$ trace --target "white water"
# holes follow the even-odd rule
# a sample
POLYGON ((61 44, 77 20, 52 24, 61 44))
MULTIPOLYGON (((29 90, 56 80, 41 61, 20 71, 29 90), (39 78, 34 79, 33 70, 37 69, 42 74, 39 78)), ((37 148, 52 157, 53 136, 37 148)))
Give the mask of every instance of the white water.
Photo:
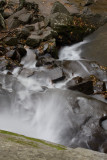
POLYGON ((67 46, 62 48, 59 53, 59 59, 62 60, 80 60, 81 58, 81 54, 82 50, 80 49, 80 45, 81 47, 84 43, 85 44, 89 42, 88 40, 84 40, 83 42, 80 42, 71 46, 67 46))

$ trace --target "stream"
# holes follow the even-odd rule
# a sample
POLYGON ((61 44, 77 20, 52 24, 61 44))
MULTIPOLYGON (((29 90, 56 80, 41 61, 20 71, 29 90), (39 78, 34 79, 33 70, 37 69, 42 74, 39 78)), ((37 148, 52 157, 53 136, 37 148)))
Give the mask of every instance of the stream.
MULTIPOLYGON (((27 48, 27 55, 22 59, 21 64, 23 64, 23 70, 20 70, 20 68, 15 68, 12 75, 8 75, 6 71, 0 73, 0 129, 9 131, 31 137, 42 139, 67 146, 74 147, 82 147, 104 152, 107 141, 107 122, 106 118, 100 127, 99 123, 101 118, 107 116, 107 101, 102 97, 98 95, 92 97, 76 91, 68 90, 65 85, 76 76, 88 76, 94 74, 104 81, 107 81, 107 75, 101 70, 96 70, 98 67, 96 63, 90 64, 88 60, 81 57, 81 46, 87 44, 89 41, 85 40, 79 43, 72 46, 67 46, 62 48, 59 52, 59 58, 56 63, 63 63, 63 69, 65 73, 69 76, 65 79, 56 83, 52 83, 51 78, 55 73, 55 75, 60 74, 60 70, 52 69, 52 76, 49 70, 44 67, 35 67, 36 63, 36 55, 33 50, 27 48), (98 143, 95 145, 96 141, 98 143)), ((61 68, 62 66, 58 67, 61 68)))

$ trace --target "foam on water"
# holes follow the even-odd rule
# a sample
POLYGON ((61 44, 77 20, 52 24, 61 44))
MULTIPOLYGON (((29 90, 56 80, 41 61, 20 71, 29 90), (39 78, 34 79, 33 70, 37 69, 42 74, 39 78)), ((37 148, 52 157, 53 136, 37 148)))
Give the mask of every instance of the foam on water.
POLYGON ((80 60, 81 58, 80 54, 81 54, 82 51, 80 50, 82 49, 78 48, 84 44, 88 43, 88 40, 84 40, 83 42, 80 42, 71 46, 67 46, 62 48, 59 52, 59 59, 62 60, 80 60))

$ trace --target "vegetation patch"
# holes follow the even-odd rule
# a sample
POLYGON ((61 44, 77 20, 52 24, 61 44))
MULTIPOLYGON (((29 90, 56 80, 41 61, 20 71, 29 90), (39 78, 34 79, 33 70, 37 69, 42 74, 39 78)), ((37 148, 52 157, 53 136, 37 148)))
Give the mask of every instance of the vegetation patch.
POLYGON ((21 135, 14 133, 2 130, 0 130, 1 135, 2 134, 5 134, 18 137, 20 138, 18 139, 13 138, 15 137, 10 137, 7 139, 17 143, 25 145, 29 145, 33 147, 36 147, 37 149, 38 145, 34 143, 29 141, 24 141, 23 139, 19 139, 21 138, 25 138, 25 139, 40 143, 41 143, 50 147, 54 148, 58 150, 66 150, 66 147, 61 145, 59 145, 55 144, 57 145, 49 143, 43 140, 33 138, 27 137, 23 135, 21 135))

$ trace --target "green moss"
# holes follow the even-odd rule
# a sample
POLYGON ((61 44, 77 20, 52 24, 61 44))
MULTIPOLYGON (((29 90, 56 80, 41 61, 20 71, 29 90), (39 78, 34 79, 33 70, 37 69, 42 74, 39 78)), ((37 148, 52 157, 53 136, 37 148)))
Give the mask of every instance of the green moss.
MULTIPOLYGON (((0 130, 0 133, 14 136, 21 138, 21 137, 26 139, 29 140, 36 142, 41 143, 50 147, 55 148, 58 150, 66 150, 66 147, 62 146, 63 145, 59 145, 55 144, 57 145, 49 143, 43 140, 33 138, 27 137, 23 135, 21 135, 14 133, 2 130, 0 130)), ((16 139, 18 138, 15 139, 14 137, 10 137, 7 139, 17 143, 25 145, 30 145, 34 147, 38 147, 38 145, 34 143, 29 141, 25 141, 22 139, 16 139)))
POLYGON ((30 141, 26 141, 21 139, 17 139, 13 137, 6 138, 9 139, 7 140, 17 143, 28 146, 32 146, 33 147, 38 148, 38 145, 30 141))

